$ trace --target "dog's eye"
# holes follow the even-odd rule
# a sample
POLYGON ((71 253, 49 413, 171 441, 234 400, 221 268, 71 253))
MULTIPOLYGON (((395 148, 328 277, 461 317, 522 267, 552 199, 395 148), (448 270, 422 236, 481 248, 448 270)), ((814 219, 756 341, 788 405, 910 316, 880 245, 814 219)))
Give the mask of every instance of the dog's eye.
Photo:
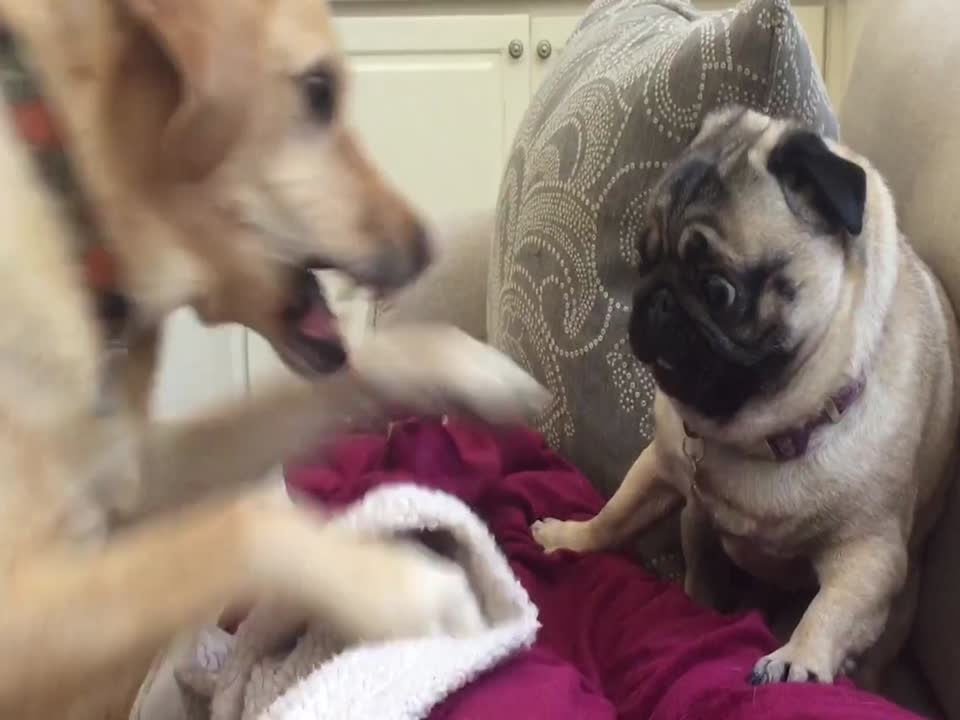
POLYGON ((715 311, 724 311, 730 308, 736 300, 736 290, 734 286, 722 276, 717 274, 710 274, 704 279, 703 290, 704 298, 709 308, 715 311))
POLYGON ((324 66, 311 71, 303 77, 302 86, 306 101, 311 113, 316 120, 325 124, 331 122, 336 110, 336 80, 332 71, 324 66))

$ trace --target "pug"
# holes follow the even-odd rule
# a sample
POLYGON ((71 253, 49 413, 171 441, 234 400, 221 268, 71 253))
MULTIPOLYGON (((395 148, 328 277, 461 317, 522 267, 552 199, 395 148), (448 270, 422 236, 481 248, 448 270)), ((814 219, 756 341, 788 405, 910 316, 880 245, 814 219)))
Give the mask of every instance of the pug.
POLYGON ((591 552, 618 546, 681 503, 682 544, 687 568, 685 587, 692 599, 714 605, 723 602, 733 565, 765 583, 795 591, 808 588, 812 597, 782 648, 758 660, 749 678, 754 684, 831 680, 856 666, 861 683, 872 687, 908 637, 917 599, 920 550, 934 523, 953 467, 958 426, 958 344, 956 320, 945 291, 899 232, 892 195, 868 160, 800 125, 734 107, 709 116, 691 145, 664 174, 652 193, 637 247, 640 260, 628 336, 635 358, 650 367, 657 383, 655 439, 641 454, 608 504, 590 521, 538 520, 531 531, 543 549, 591 552))

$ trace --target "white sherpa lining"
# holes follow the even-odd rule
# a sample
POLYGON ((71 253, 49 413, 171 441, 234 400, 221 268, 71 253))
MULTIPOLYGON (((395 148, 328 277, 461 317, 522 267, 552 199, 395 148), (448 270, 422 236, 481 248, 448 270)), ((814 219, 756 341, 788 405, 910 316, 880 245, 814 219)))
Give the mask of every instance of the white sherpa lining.
POLYGON ((420 720, 452 693, 520 649, 531 645, 538 629, 537 612, 484 524, 459 500, 447 494, 410 485, 380 487, 332 521, 365 532, 390 535, 421 531, 443 531, 454 539, 454 559, 465 568, 491 627, 476 636, 465 638, 439 636, 374 644, 351 645, 335 637, 316 622, 284 649, 283 642, 296 627, 289 614, 268 606, 256 608, 232 637, 215 627, 203 630, 184 657, 169 660, 178 683, 163 682, 162 669, 142 692, 133 720, 420 720), (150 697, 165 690, 165 698, 150 697))

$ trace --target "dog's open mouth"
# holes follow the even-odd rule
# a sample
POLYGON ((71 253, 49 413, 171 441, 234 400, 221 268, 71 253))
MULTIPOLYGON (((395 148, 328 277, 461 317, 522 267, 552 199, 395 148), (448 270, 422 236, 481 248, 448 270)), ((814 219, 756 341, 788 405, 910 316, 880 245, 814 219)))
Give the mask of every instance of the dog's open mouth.
POLYGON ((314 271, 330 267, 319 263, 309 263, 295 270, 291 282, 290 303, 282 310, 282 321, 285 327, 284 342, 276 348, 281 357, 296 373, 310 375, 334 372, 345 365, 347 358, 347 352, 336 317, 329 305, 314 271))

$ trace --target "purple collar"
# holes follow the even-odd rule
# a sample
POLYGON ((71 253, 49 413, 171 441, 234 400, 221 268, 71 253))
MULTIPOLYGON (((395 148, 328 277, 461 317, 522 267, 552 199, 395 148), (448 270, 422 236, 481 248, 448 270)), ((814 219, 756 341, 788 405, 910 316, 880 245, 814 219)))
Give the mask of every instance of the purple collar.
MULTIPOLYGON (((764 440, 764 455, 777 462, 787 462, 803 456, 808 451, 812 435, 815 431, 824 426, 837 423, 862 395, 866 384, 866 377, 861 375, 858 379, 850 382, 826 400, 820 412, 802 424, 768 436, 764 440)), ((684 430, 688 437, 698 439, 700 438, 684 423, 684 430)))

